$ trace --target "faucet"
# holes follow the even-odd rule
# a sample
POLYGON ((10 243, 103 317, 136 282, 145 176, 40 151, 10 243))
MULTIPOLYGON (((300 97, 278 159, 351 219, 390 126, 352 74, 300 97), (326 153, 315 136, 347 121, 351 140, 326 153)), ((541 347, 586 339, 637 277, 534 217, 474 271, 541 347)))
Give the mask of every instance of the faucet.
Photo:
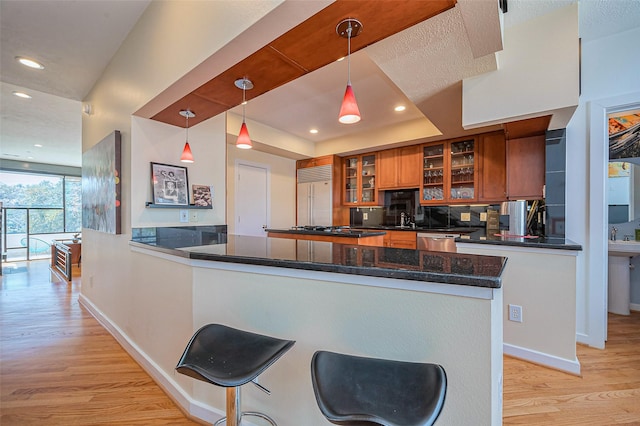
POLYGON ((610 237, 611 241, 616 241, 616 236, 618 229, 616 227, 612 227, 611 232, 611 233, 610 237))

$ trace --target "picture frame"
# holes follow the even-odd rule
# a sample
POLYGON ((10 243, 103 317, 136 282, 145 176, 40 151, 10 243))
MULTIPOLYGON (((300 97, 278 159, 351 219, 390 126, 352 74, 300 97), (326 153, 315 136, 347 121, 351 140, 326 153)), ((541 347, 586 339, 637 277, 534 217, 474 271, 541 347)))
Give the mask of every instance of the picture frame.
POLYGON ((180 205, 189 206, 189 195, 188 172, 187 167, 151 162, 151 182, 153 198, 153 203, 160 205, 180 205))
POLYGON ((211 207, 213 199, 213 191, 211 186, 205 185, 197 185, 195 183, 192 187, 192 195, 193 205, 197 207, 211 207))

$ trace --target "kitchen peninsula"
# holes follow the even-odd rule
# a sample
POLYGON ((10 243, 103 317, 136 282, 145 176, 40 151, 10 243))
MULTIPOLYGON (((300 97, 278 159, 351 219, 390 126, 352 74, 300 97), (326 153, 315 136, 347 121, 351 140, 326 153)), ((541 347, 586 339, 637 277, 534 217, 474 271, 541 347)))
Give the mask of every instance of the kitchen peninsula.
MULTIPOLYGON (((179 243, 208 240, 197 235, 177 241, 153 238, 165 228, 135 229, 130 246, 135 261, 146 266, 137 278, 146 281, 156 293, 167 295, 146 308, 154 312, 165 309, 172 319, 163 322, 162 335, 180 334, 173 323, 189 322, 194 330, 205 323, 219 322, 242 329, 297 340, 295 348, 261 377, 261 383, 273 392, 269 398, 248 389, 244 396, 243 407, 275 414, 277 422, 324 426, 326 422, 317 409, 310 382, 309 365, 312 354, 321 349, 360 355, 419 362, 435 362, 444 366, 449 384, 445 406, 439 421, 443 424, 500 424, 502 419, 501 394, 502 366, 502 275, 506 260, 502 257, 430 252, 291 239, 226 235, 226 239, 185 247, 179 243)), ((189 336, 181 335, 145 353, 162 367, 159 372, 170 391, 179 399, 183 389, 193 389, 190 393, 199 403, 207 405, 212 420, 224 411, 224 390, 176 376, 171 369, 189 336)), ((198 226, 181 233, 200 233, 198 226)))

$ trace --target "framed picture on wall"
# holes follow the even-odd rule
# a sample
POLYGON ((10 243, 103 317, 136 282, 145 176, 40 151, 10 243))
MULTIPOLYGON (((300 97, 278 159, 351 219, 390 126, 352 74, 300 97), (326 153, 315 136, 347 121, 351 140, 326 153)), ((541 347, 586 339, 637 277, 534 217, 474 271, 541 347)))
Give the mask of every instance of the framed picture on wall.
POLYGON ((175 205, 189 205, 189 196, 188 175, 186 167, 177 166, 151 162, 151 180, 154 204, 175 205))
POLYGON ((212 187, 205 185, 192 185, 193 199, 193 203, 195 206, 206 207, 212 206, 212 187))

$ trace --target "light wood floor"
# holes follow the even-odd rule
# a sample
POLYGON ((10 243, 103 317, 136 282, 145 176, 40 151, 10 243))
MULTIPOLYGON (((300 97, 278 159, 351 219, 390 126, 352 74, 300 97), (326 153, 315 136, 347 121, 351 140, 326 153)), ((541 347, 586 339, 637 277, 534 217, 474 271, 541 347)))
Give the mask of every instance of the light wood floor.
POLYGON ((594 349, 581 345, 577 345, 577 355, 581 364, 582 378, 541 367, 508 357, 504 357, 504 406, 503 419, 505 425, 614 425, 619 424, 640 425, 640 312, 632 312, 631 317, 609 314, 608 337, 605 350, 594 349))
MULTIPOLYGON (((35 261, 28 264, 21 262, 13 272, 6 269, 0 287, 0 424, 4 426, 40 424, 49 425, 177 425, 198 424, 189 420, 105 330, 78 303, 80 280, 77 276, 70 285, 64 281, 51 281, 47 261, 35 261)), ((581 378, 508 357, 504 358, 504 425, 640 425, 640 313, 635 312, 629 317, 610 315, 609 340, 604 351, 578 345, 578 355, 583 368, 581 378)))
POLYGON ((0 425, 171 425, 193 425, 167 396, 101 325, 78 304, 80 279, 76 276, 71 284, 58 280, 51 281, 47 261, 33 261, 28 263, 8 264, 17 266, 17 271, 4 267, 0 295, 0 425))

